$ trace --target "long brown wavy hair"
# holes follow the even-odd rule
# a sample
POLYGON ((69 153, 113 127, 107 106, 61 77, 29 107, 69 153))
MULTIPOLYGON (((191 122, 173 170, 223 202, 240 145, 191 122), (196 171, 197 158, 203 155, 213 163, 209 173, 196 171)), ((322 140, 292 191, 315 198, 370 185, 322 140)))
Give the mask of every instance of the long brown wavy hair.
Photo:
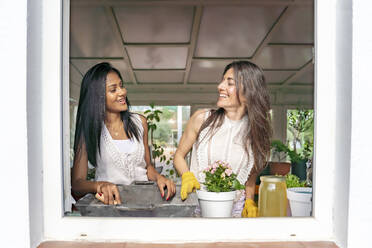
MULTIPOLYGON (((267 159, 270 153, 270 142, 272 134, 270 111, 270 97, 262 70, 256 65, 247 61, 234 61, 226 66, 224 70, 223 75, 231 68, 233 68, 238 102, 245 105, 245 112, 248 118, 247 126, 242 137, 243 144, 245 144, 245 150, 249 159, 249 150, 251 147, 254 158, 254 170, 259 173, 266 165, 267 159), (239 92, 245 97, 245 101, 241 101, 239 97, 239 92)), ((224 122, 225 111, 222 107, 216 110, 211 110, 209 117, 205 120, 200 129, 197 136, 197 147, 204 138, 208 136, 211 137, 215 132, 224 122), (199 138, 200 134, 206 127, 211 127, 205 136, 200 141, 199 138)))

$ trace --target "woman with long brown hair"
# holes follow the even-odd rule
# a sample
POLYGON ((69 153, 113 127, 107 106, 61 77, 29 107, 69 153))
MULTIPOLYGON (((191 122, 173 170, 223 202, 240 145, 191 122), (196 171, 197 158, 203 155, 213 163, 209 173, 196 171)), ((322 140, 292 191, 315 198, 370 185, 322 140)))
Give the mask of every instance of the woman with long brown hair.
POLYGON ((235 61, 225 67, 221 83, 217 87, 219 93, 216 110, 205 109, 196 111, 189 120, 174 157, 174 163, 178 173, 182 175, 181 198, 185 200, 190 192, 201 187, 199 183, 203 181, 203 170, 216 160, 224 161, 229 163, 241 184, 245 184, 245 189, 237 194, 235 204, 233 216, 240 215, 244 217, 257 217, 257 207, 254 201, 255 184, 257 176, 265 166, 270 150, 270 140, 272 132, 270 123, 270 102, 269 95, 262 70, 256 65, 247 61, 235 61), (184 158, 193 147, 190 169, 184 158))

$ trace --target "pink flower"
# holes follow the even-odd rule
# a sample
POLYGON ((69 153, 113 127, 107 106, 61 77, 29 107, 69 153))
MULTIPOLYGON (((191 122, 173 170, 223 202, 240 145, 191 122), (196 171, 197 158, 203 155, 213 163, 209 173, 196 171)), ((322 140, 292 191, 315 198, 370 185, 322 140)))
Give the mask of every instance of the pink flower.
POLYGON ((231 176, 231 175, 233 171, 229 168, 230 169, 226 169, 225 172, 227 176, 231 176))
POLYGON ((214 174, 216 170, 216 168, 214 168, 211 170, 211 174, 214 174))

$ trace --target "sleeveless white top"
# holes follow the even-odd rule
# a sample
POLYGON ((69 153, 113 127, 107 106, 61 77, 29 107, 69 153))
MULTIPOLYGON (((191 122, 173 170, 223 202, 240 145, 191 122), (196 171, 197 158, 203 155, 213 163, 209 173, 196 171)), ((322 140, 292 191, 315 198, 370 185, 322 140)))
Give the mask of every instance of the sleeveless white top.
POLYGON ((123 151, 116 145, 109 132, 106 126, 104 125, 101 133, 100 154, 97 152, 97 164, 95 178, 96 181, 107 181, 116 184, 128 185, 135 181, 148 181, 146 165, 144 158, 145 153, 143 141, 143 129, 142 122, 138 114, 132 114, 132 121, 139 127, 140 135, 140 141, 137 141, 134 137, 131 141, 133 148, 127 151, 123 151))
POLYGON ((130 153, 134 151, 135 150, 135 146, 134 141, 131 140, 131 139, 128 139, 124 140, 113 140, 114 144, 118 147, 119 151, 124 153, 126 152, 130 153))
MULTIPOLYGON (((223 124, 218 129, 212 137, 205 137, 210 127, 205 128, 200 134, 199 139, 203 141, 196 148, 196 143, 194 143, 192 152, 190 170, 197 178, 199 182, 205 182, 205 176, 203 171, 207 166, 218 160, 226 162, 231 166, 234 173, 237 174, 237 178, 241 184, 244 184, 247 180, 254 163, 253 153, 251 149, 249 149, 249 160, 244 148, 244 144, 242 140, 247 125, 248 117, 244 116, 241 120, 235 121, 231 120, 226 115, 223 124)), ((207 110, 205 118, 211 113, 207 110)))

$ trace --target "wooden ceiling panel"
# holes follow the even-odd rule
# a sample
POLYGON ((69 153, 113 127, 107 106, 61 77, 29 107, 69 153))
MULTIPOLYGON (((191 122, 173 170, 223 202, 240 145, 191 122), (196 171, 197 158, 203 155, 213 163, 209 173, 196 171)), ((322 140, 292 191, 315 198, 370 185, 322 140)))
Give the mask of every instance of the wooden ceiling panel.
POLYGON ((77 7, 71 8, 70 29, 70 57, 118 57, 122 56, 122 46, 113 38, 114 34, 110 26, 103 7, 77 7))
POLYGON ((267 83, 270 84, 282 83, 285 80, 295 72, 291 71, 264 71, 264 75, 267 83))
POLYGON ((291 84, 295 85, 296 84, 313 84, 314 82, 314 68, 312 67, 311 69, 305 72, 296 78, 295 78, 291 84))
POLYGON ((130 77, 129 76, 128 67, 125 62, 126 61, 120 60, 104 60, 84 59, 73 59, 69 62, 71 63, 77 68, 82 75, 84 75, 90 68, 96 64, 103 62, 108 62, 114 67, 119 70, 123 79, 125 83, 131 83, 130 77))
POLYGON ((148 70, 144 71, 135 71, 135 73, 137 80, 139 84, 142 83, 183 83, 184 73, 184 71, 176 71, 158 70, 154 70, 146 71, 148 70))
POLYGON ((114 11, 123 36, 123 41, 131 43, 169 43, 167 42, 182 43, 189 42, 193 15, 193 6, 127 6, 125 7, 118 7, 114 8, 114 11))
POLYGON ((314 10, 312 4, 307 6, 293 6, 285 21, 280 25, 271 39, 271 43, 280 43, 313 44, 314 42, 314 10))
POLYGON ((216 84, 221 81, 223 71, 226 65, 232 62, 232 60, 222 60, 218 61, 204 60, 194 60, 192 63, 191 67, 190 76, 189 82, 192 83, 217 83, 216 84))
POLYGON ((308 61, 312 58, 312 47, 294 46, 268 46, 263 49, 261 54, 256 58, 256 64, 265 69, 298 69, 302 66, 308 61))
POLYGON ((198 40, 195 55, 197 57, 248 57, 252 56, 254 52, 271 28, 283 9, 283 6, 206 6, 204 9, 200 27, 198 40))
POLYGON ((131 60, 132 65, 134 69, 184 69, 186 65, 186 61, 187 57, 188 49, 187 47, 157 47, 152 46, 148 47, 126 47, 131 60))

